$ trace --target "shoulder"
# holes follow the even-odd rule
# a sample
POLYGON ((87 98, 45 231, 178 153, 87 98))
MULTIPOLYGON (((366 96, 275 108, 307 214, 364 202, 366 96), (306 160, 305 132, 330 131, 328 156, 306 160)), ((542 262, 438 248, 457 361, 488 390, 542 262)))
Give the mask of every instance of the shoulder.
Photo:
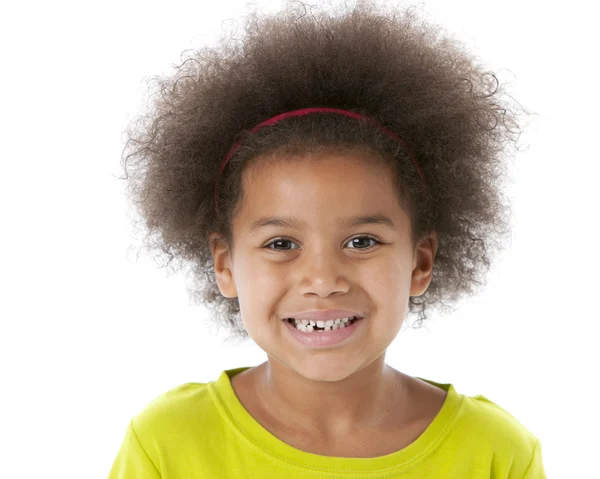
POLYGON ((206 383, 190 382, 179 385, 165 392, 148 403, 132 420, 133 428, 143 436, 155 438, 160 437, 166 438, 191 436, 198 435, 198 431, 203 431, 207 433, 215 429, 222 428, 227 415, 223 407, 223 395, 228 395, 230 388, 230 377, 236 373, 249 368, 243 367, 236 369, 222 371, 218 378, 206 383))
POLYGON ((454 411, 453 427, 459 430, 464 430, 479 436, 483 439, 493 437, 501 437, 504 442, 518 446, 533 446, 537 440, 536 436, 531 432, 512 414, 497 403, 480 394, 476 395, 468 395, 456 390, 453 384, 439 383, 428 379, 416 378, 420 380, 421 390, 426 392, 434 403, 440 404, 440 402, 447 403, 453 407, 454 411))
MULTIPOLYGON (((541 446, 539 438, 528 429, 510 412, 484 395, 465 395, 456 390, 452 384, 439 383, 429 380, 424 380, 430 384, 448 392, 439 419, 440 434, 444 439, 444 443, 454 451, 459 450, 471 451, 483 463, 500 475, 508 470, 523 474, 526 470, 535 471, 541 468, 541 446)), ((431 395, 439 402, 439 393, 431 395)))
POLYGON ((211 401, 208 383, 195 383, 191 382, 176 386, 157 397, 145 405, 140 412, 134 416, 133 423, 135 430, 143 434, 166 430, 175 427, 180 423, 189 421, 192 417, 205 414, 210 407, 211 401))
POLYGON ((463 401, 461 413, 458 424, 463 423, 470 429, 485 437, 492 435, 501 438, 503 443, 508 447, 515 447, 533 450, 538 438, 522 424, 515 416, 495 402, 482 395, 478 395, 470 396, 461 394, 463 401))
POLYGON ((533 475, 528 477, 545 477, 543 470, 540 440, 512 414, 495 402, 482 395, 459 395, 462 400, 457 416, 452 435, 456 441, 463 444, 467 443, 480 454, 488 459, 491 466, 497 473, 513 473, 517 477, 521 477, 528 473, 533 475))
POLYGON ((187 453, 189 448, 194 446, 194 442, 207 440, 211 430, 219 420, 219 414, 211 398, 210 383, 195 383, 191 382, 179 385, 168 390, 145 405, 131 420, 132 431, 140 445, 147 455, 155 461, 159 461, 166 454, 178 456, 187 453))
POLYGON ((128 426, 126 434, 111 472, 111 477, 140 477, 143 468, 144 477, 160 477, 166 456, 178 464, 210 441, 210 434, 206 426, 219 415, 211 412, 210 383, 185 383, 168 390, 148 403, 140 412, 133 416, 128 426))

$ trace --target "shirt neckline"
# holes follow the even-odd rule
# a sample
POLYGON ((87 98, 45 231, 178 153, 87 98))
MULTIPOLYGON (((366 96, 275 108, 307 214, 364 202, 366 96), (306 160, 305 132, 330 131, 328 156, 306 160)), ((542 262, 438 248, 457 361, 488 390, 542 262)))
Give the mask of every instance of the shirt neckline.
POLYGON ((406 447, 387 455, 370 458, 353 458, 324 456, 307 452, 294 448, 267 431, 243 406, 237 397, 231 383, 231 377, 248 369, 251 367, 242 367, 223 371, 217 380, 208 383, 208 389, 219 411, 231 427, 240 435, 240 439, 253 449, 284 467, 291 469, 300 468, 305 473, 309 471, 320 474, 363 473, 363 477, 369 477, 371 473, 383 473, 409 466, 420 461, 439 446, 449 433, 465 396, 456 392, 452 384, 440 383, 422 378, 417 378, 448 391, 442 407, 427 429, 412 443, 406 447))

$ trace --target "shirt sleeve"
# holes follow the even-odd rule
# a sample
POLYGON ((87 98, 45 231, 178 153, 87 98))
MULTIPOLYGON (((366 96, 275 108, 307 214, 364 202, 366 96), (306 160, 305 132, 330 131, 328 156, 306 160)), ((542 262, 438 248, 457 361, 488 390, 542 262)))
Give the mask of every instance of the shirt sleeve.
POLYGON ((544 470, 542 459, 541 443, 540 443, 539 438, 536 442, 534 447, 531 461, 525 474, 522 479, 547 479, 547 476, 544 470))
POLYGON ((137 437, 133 428, 133 420, 129 423, 126 434, 111 468, 108 479, 160 479, 161 476, 158 470, 141 445, 137 437))

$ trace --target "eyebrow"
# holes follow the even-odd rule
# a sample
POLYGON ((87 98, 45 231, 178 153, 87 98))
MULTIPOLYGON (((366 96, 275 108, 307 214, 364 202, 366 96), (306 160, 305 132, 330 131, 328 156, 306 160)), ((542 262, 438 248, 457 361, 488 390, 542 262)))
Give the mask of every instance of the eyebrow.
MULTIPOLYGON (((272 227, 284 227, 299 230, 306 226, 306 222, 292 217, 266 216, 259 219, 253 222, 248 231, 250 233, 263 228, 272 227)), ((352 227, 369 224, 377 224, 387 226, 391 228, 395 228, 393 221, 388 217, 380 213, 351 217, 343 217, 338 219, 338 224, 343 227, 352 227)))

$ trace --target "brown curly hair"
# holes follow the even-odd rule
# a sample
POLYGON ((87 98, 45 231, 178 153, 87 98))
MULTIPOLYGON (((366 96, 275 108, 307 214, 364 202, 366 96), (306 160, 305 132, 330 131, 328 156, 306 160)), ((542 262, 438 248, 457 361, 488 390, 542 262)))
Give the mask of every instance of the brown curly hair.
POLYGON ((372 1, 360 1, 336 14, 313 10, 312 6, 290 1, 282 11, 268 16, 252 12, 245 17, 243 37, 193 51, 168 77, 154 77, 160 89, 147 111, 129 125, 122 161, 128 193, 144 223, 144 244, 176 271, 187 268, 192 276, 191 299, 212 311, 215 324, 226 325, 234 337, 248 337, 241 321, 238 298, 223 298, 217 286, 209 240, 210 232, 218 232, 231 245, 231 223, 242 201, 241 174, 251 161, 281 152, 298 156, 335 149, 368 151, 390 163, 398 192, 411 215, 413 244, 430 231, 437 231, 439 243, 432 280, 423 296, 410 297, 408 315, 417 315, 419 324, 425 319, 427 306, 448 311, 461 296, 472 294, 490 268, 492 253, 498 252, 509 229, 510 208, 502 193, 502 180, 507 170, 502 157, 520 136, 516 102, 501 89, 497 76, 481 67, 453 37, 443 33, 443 29, 418 18, 412 8, 388 10, 372 1), (426 189, 404 147, 363 122, 337 115, 322 114, 289 119, 251 135, 250 128, 279 113, 307 107, 330 107, 354 111, 373 118, 401 137, 414 152, 427 180, 426 189), (243 143, 219 178, 219 222, 215 209, 214 187, 220 164, 233 144, 241 139, 243 143))

